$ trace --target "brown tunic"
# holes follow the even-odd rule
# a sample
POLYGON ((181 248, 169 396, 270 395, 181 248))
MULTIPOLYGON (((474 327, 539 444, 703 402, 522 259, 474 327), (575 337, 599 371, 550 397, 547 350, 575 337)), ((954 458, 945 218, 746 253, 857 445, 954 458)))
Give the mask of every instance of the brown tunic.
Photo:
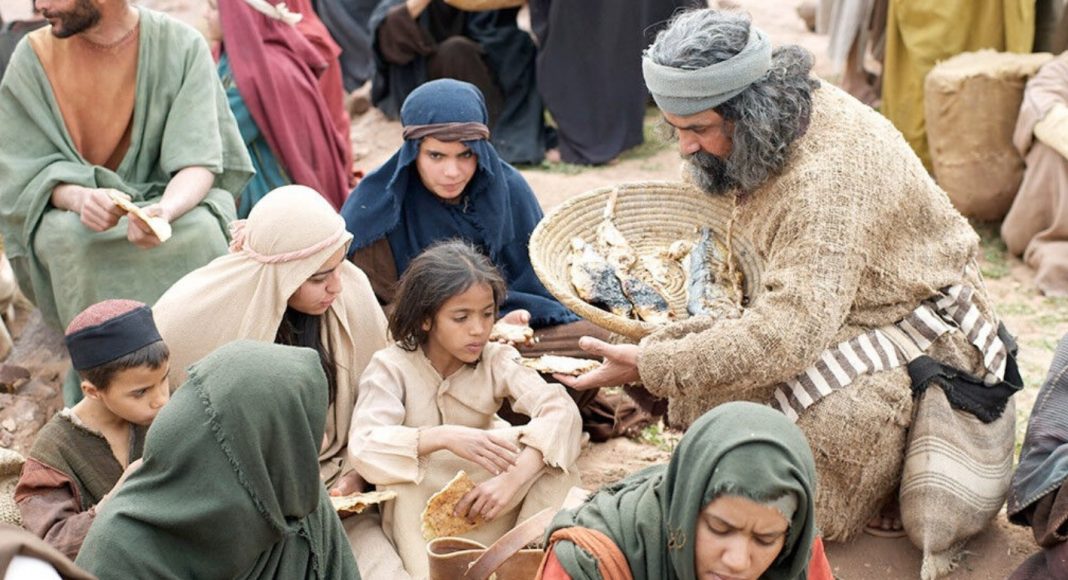
MULTIPOLYGON (((95 506, 120 478, 124 469, 112 453, 111 448, 103 435, 84 426, 70 410, 64 410, 55 416, 42 430, 27 459, 15 491, 15 498, 22 516, 23 526, 72 559, 76 557, 95 517, 95 506)), ((143 449, 144 428, 134 427, 131 431, 130 450, 127 464, 139 458, 143 449)))

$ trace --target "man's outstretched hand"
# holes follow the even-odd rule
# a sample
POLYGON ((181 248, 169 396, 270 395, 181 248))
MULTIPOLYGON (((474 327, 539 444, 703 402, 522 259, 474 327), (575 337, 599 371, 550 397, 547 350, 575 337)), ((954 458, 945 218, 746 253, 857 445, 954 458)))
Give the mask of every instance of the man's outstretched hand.
POLYGON ((640 377, 637 366, 640 347, 636 345, 626 344, 614 345, 586 335, 579 340, 579 346, 588 353, 603 358, 603 363, 599 368, 577 377, 556 374, 552 376, 559 382, 575 390, 582 391, 602 387, 616 386, 639 381, 640 377))

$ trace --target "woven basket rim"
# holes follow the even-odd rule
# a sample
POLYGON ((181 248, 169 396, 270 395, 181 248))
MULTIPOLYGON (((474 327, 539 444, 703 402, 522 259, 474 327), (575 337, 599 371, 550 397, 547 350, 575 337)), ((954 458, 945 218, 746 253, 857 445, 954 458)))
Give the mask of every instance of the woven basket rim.
MULTIPOLYGON (((562 253, 559 240, 549 239, 566 230, 566 223, 579 215, 588 216, 591 212, 579 210, 577 206, 589 206, 591 199, 608 196, 612 191, 618 190, 621 196, 638 191, 650 201, 684 196, 692 198, 695 203, 721 206, 728 198, 714 198, 687 183, 674 181, 636 181, 601 187, 577 194, 549 210, 533 231, 529 243, 529 254, 535 273, 552 295, 564 305, 583 318, 602 328, 637 340, 663 327, 657 324, 621 317, 587 303, 577 296, 568 279, 559 279, 558 274, 551 266, 562 258, 549 255, 562 253), (558 243, 547 248, 547 240, 558 243)), ((759 283, 763 266, 751 242, 734 232, 735 258, 746 278, 746 293, 750 301, 759 290, 759 283)), ((647 213, 660 219, 673 216, 655 203, 646 203, 647 213)), ((703 223, 721 235, 727 222, 717 223, 703 223)), ((679 320, 689 317, 686 312, 680 312, 679 320)))

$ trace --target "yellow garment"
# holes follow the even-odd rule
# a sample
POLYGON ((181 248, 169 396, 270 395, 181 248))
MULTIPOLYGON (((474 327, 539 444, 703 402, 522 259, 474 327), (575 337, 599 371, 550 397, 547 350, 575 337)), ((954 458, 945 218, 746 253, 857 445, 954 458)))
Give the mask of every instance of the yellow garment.
POLYGON ((463 468, 477 483, 491 478, 490 472, 444 449, 422 457, 417 453, 421 428, 450 424, 489 430, 522 447, 530 446, 542 452, 545 468, 513 500, 496 519, 462 535, 488 545, 523 520, 548 507, 559 509, 570 488, 580 484, 576 462, 580 451, 581 421, 577 408, 560 384, 547 384, 537 373, 518 363, 519 355, 514 348, 496 343, 488 343, 477 365, 466 365, 445 379, 436 371, 420 349, 410 353, 395 345, 376 353, 360 380, 360 396, 354 411, 349 443, 350 458, 359 473, 369 482, 397 492, 397 498, 383 506, 383 528, 391 536, 408 572, 415 578, 425 577, 428 572, 426 542, 421 533, 421 514, 430 496, 442 488, 463 468), (515 411, 532 417, 527 426, 511 427, 495 415, 505 398, 515 411))
POLYGON ((1031 53, 1035 29, 1035 0, 891 0, 889 5, 883 78, 883 98, 882 111, 901 132, 929 172, 932 168, 926 139, 924 111, 924 78, 936 63, 959 53, 988 48, 1010 52, 1031 53))

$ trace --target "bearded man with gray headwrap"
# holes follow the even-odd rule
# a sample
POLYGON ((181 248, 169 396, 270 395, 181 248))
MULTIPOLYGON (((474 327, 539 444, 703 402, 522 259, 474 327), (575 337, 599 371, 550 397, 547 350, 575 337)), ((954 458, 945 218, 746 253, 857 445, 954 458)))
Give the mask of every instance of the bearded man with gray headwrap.
POLYGON ((1010 338, 999 326, 976 265, 979 238, 930 177, 900 134, 886 119, 840 90, 811 76, 812 56, 797 45, 772 48, 769 39, 743 15, 703 9, 680 14, 644 53, 643 67, 646 83, 678 141, 688 179, 710 196, 725 196, 734 204, 733 233, 751 241, 763 262, 762 285, 741 316, 733 318, 696 317, 671 324, 634 345, 613 345, 584 337, 579 346, 607 360, 600 369, 564 383, 578 389, 641 381, 651 393, 670 399, 670 423, 685 427, 711 407, 730 400, 750 400, 775 406, 800 425, 815 452, 819 476, 818 521, 825 538, 848 540, 897 495, 913 416, 913 370, 918 393, 933 379, 955 407, 990 423, 1003 415, 1016 388, 1003 380, 1014 375, 1010 338))

